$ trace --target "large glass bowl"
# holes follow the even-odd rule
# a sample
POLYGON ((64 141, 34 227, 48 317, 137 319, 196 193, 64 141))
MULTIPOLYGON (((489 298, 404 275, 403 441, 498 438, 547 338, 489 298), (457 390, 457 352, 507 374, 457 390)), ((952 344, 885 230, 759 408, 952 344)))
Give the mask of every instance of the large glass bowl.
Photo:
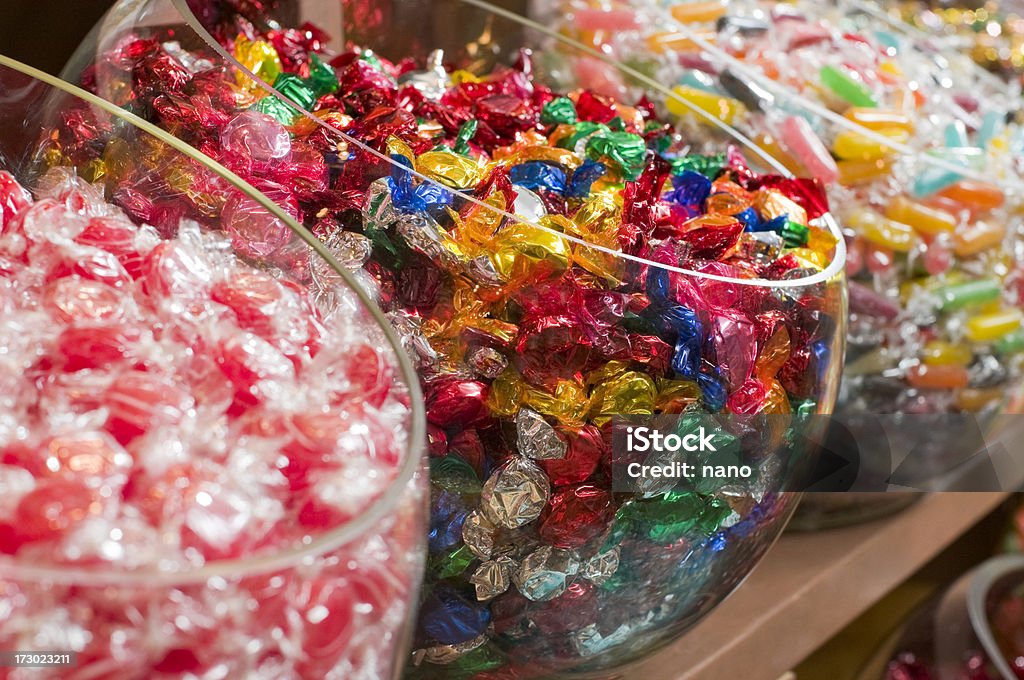
MULTIPOLYGON (((799 175, 820 177, 848 238, 851 305, 849 348, 837 414, 854 425, 861 414, 972 414, 984 429, 1008 404, 1007 397, 1021 384, 1019 282, 1022 181, 1017 150, 1019 127, 1005 120, 1015 107, 1012 90, 959 55, 938 51, 918 34, 899 30, 852 3, 680 3, 667 8, 656 2, 593 3, 536 1, 530 11, 548 28, 610 55, 672 89, 661 105, 678 116, 685 130, 706 125, 680 105, 681 99, 735 125, 799 175), (975 299, 962 293, 987 291, 975 299)), ((859 496, 809 497, 801 511, 809 527, 866 518, 905 505, 914 495, 882 494, 859 496)), ((947 428, 934 419, 924 443, 916 436, 893 444, 898 455, 916 447, 921 470, 949 470, 963 455, 948 445, 963 421, 952 417, 947 428)), ((871 472, 879 484, 888 478, 892 461, 886 455, 871 472)), ((860 463, 872 467, 870 456, 860 463)))
MULTIPOLYGON (((103 96, 143 113, 216 158, 225 156, 222 131, 194 124, 185 89, 175 93, 173 108, 144 86, 150 67, 133 65, 123 48, 142 36, 199 69, 204 85, 230 84, 231 121, 245 105, 286 118, 293 148, 310 145, 332 169, 327 189, 297 196, 297 214, 329 244, 342 234, 374 240, 372 255, 358 264, 418 363, 430 421, 433 519, 419 633, 408 673, 422 677, 540 677, 606 673, 673 640, 713 608, 739 584, 777 537, 797 502, 791 481, 813 454, 791 442, 796 416, 828 413, 834 401, 844 334, 843 245, 836 225, 814 200, 817 188, 778 178, 763 182, 805 191, 789 209, 811 212, 813 234, 828 244, 823 252, 794 248, 808 263, 772 280, 730 263, 671 253, 672 237, 659 236, 643 249, 617 238, 624 222, 618 201, 638 210, 635 191, 659 199, 668 176, 682 177, 689 162, 715 178, 746 177, 739 158, 690 156, 688 139, 667 135, 659 155, 676 162, 678 170, 655 170, 650 149, 640 179, 611 179, 560 207, 542 187, 527 192, 527 178, 509 171, 514 199, 436 169, 488 152, 488 172, 518 168, 521 160, 470 128, 463 153, 433 148, 466 121, 446 118, 446 104, 415 122, 418 143, 398 126, 381 136, 373 131, 397 112, 381 111, 367 80, 391 73, 381 60, 409 60, 399 79, 427 98, 445 90, 494 93, 486 107, 516 117, 505 86, 547 97, 543 86, 575 89, 578 74, 593 74, 593 56, 540 50, 521 58, 533 35, 521 20, 459 2, 275 4, 270 15, 263 6, 196 3, 137 2, 118 5, 69 69, 103 96), (623 417, 744 411, 778 422, 782 429, 764 428, 739 456, 758 471, 742 483, 636 490, 613 488, 612 428, 623 417), (322 71, 311 57, 287 58, 279 51, 304 40, 321 54, 343 89, 319 96, 294 82, 322 71), (328 19, 333 42, 309 29, 290 34, 286 27, 328 19), (613 207, 604 226, 590 222, 600 191, 613 207), (763 369, 748 395, 741 390, 756 357, 763 369), (335 56, 348 40, 372 51, 335 56), (450 197, 449 210, 432 207, 438 196, 450 197), (772 328, 758 341, 755 318, 772 328), (664 323, 673 314, 690 330, 664 323), (419 205, 395 196, 422 196, 419 205), (736 365, 732 379, 721 368, 736 365)), ((572 177, 583 159, 577 145, 553 150, 546 145, 551 126, 537 124, 541 163, 572 177)), ((268 195, 288 205, 299 186, 280 176, 268 195)), ((637 108, 619 106, 624 127, 637 125, 637 108)), ((500 140, 500 116, 488 116, 488 133, 500 140)))
POLYGON ((415 373, 384 317, 321 244, 277 206, 224 168, 139 118, 61 81, 0 56, 0 167, 5 173, 2 242, 4 392, 0 431, 3 480, 0 647, 26 652, 60 652, 49 666, 15 668, 5 656, 5 677, 96 678, 222 677, 227 678, 396 678, 404 664, 424 561, 427 477, 423 465, 425 420, 415 373), (321 281, 314 312, 311 269, 334 273, 321 281), (246 237, 262 233, 268 245, 255 251, 246 237), (13 188, 12 174, 34 197, 13 188))

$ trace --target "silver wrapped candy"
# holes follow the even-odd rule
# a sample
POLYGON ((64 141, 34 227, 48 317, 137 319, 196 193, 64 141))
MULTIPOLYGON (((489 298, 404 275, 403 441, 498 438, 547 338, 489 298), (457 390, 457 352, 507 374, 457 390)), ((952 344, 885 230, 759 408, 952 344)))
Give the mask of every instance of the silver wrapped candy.
POLYGON ((596 554, 585 563, 580 571, 580 575, 596 585, 601 585, 610 579, 619 568, 620 560, 620 549, 618 546, 608 551, 596 554))
POLYGON ((494 551, 496 527, 478 511, 474 510, 468 514, 462 525, 462 539, 467 548, 476 556, 484 560, 488 560, 494 551))
POLYGON ((513 207, 515 215, 531 223, 538 223, 540 219, 548 214, 547 209, 542 199, 534 192, 521 186, 515 185, 516 196, 513 207))
POLYGON ((654 623, 653 614, 649 613, 639 621, 623 624, 608 634, 602 634, 595 624, 591 624, 573 633, 571 638, 574 647, 581 656, 593 656, 616 646, 626 643, 640 631, 649 628, 654 623))
POLYGON ((512 574, 516 564, 507 557, 500 557, 494 560, 488 560, 480 565, 470 578, 470 583, 476 586, 476 596, 479 601, 489 600, 507 591, 510 586, 512 574))
POLYGON ((481 346, 474 348, 467 353, 466 362, 476 374, 483 378, 492 379, 496 378, 508 367, 508 361, 506 357, 492 347, 481 346))
POLYGON ((382 178, 372 182, 369 188, 361 211, 365 227, 384 231, 391 227, 401 216, 399 212, 393 205, 391 190, 386 180, 382 178))
POLYGON ((399 85, 410 85, 423 94, 425 98, 438 102, 452 85, 450 77, 444 66, 444 54, 442 50, 434 50, 428 57, 426 70, 408 72, 399 77, 399 85))
POLYGON ((970 386, 976 388, 989 388, 996 387, 1006 382, 1009 378, 1009 370, 999 359, 991 355, 982 355, 968 368, 970 386))
POLYGON ((445 245, 451 241, 442 227, 430 216, 422 213, 402 215, 398 221, 396 231, 411 249, 424 255, 435 262, 457 264, 457 256, 445 245))
POLYGON ((542 415, 528 408, 521 408, 516 417, 517 441, 518 450, 521 455, 538 460, 551 460, 564 458, 567 450, 567 443, 557 431, 546 420, 542 415))
POLYGON ((171 56, 193 74, 197 74, 214 68, 214 64, 208 59, 200 57, 188 50, 183 49, 181 45, 178 41, 169 41, 162 44, 164 51, 171 56))
POLYGON ((769 263, 778 258, 784 247, 784 238, 779 234, 772 231, 758 231, 756 232, 748 232, 741 246, 747 256, 761 263, 769 263))
POLYGON ((549 546, 545 546, 528 555, 520 565, 513 578, 516 587, 524 597, 534 601, 547 601, 557 597, 563 593, 580 570, 580 561, 573 551, 549 546))
POLYGON ((402 348, 413 362, 416 368, 421 371, 431 372, 436 369, 440 362, 439 357, 422 332, 420 319, 403 311, 397 310, 386 315, 399 338, 402 348))
MULTIPOLYGON (((323 242, 326 248, 341 266, 350 271, 355 271, 363 267, 369 260, 372 253, 372 244, 368 238, 357 233, 340 229, 333 230, 323 242)), ((313 280, 322 290, 329 290, 337 286, 342 286, 346 285, 332 266, 316 252, 310 250, 310 263, 313 280)))
POLYGON ((528 458, 517 456, 493 473, 484 485, 481 495, 481 510, 487 519, 500 527, 515 528, 522 526, 538 518, 543 510, 550 496, 550 482, 541 469, 528 458))
POLYGON ((493 263, 489 257, 485 255, 481 255, 470 260, 466 265, 465 269, 468 276, 476 283, 483 285, 497 285, 502 283, 503 279, 498 273, 493 263))

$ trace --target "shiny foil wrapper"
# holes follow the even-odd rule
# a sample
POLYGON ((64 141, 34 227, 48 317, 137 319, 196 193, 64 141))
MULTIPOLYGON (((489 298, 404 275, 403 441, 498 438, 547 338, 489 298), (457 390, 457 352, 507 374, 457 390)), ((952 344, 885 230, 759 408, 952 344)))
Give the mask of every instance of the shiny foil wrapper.
POLYGON ((464 543, 474 555, 484 560, 489 559, 495 550, 495 536, 498 528, 478 511, 471 511, 462 524, 462 536, 464 543))
POLYGON ((512 576, 515 565, 509 557, 498 557, 497 559, 484 562, 478 567, 469 580, 476 588, 476 595, 478 600, 485 601, 493 598, 507 591, 511 584, 512 576))
POLYGON ((496 525, 512 529, 528 524, 538 518, 546 505, 550 494, 550 482, 542 470, 528 458, 517 456, 497 470, 484 485, 481 497, 481 510, 486 519, 496 525))
POLYGON ((547 601, 555 598, 563 593, 580 570, 580 562, 574 551, 545 546, 525 557, 514 576, 514 583, 521 594, 532 601, 547 601))
POLYGON ((522 408, 516 416, 517 446, 520 454, 535 460, 554 460, 564 458, 567 450, 567 444, 563 437, 550 425, 542 415, 528 408, 522 408))

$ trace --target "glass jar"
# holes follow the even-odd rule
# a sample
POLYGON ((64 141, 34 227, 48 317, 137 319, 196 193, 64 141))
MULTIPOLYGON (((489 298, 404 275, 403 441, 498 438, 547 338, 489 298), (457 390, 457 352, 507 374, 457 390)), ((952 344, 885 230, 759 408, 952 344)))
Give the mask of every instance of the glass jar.
MULTIPOLYGON (((595 63, 540 49, 523 56, 533 32, 523 21, 459 2, 274 5, 274 11, 216 3, 173 5, 122 2, 98 40, 72 68, 102 95, 145 112, 203 151, 232 165, 222 134, 193 123, 204 112, 169 108, 144 85, 151 66, 121 59, 138 36, 152 37, 164 52, 192 44, 176 61, 226 68, 231 91, 259 91, 244 104, 272 117, 285 116, 293 147, 309 144, 333 172, 324 191, 298 198, 299 217, 328 244, 342 234, 359 234, 375 245, 362 270, 417 363, 427 405, 432 461, 432 522, 420 627, 408 674, 423 677, 548 677, 608 672, 667 644, 699 620, 740 583, 778 536, 798 499, 789 482, 813 454, 790 445, 788 432, 801 414, 828 414, 834 401, 844 332, 843 240, 814 190, 786 178, 757 176, 736 154, 691 155, 686 139, 656 125, 641 109, 581 91, 562 97, 548 87, 573 88, 579 74, 596 78, 595 63), (776 418, 783 424, 739 454, 757 472, 735 484, 686 485, 629 491, 614 484, 613 427, 626 416, 681 415, 707 417, 722 412, 776 418), (735 219, 702 214, 716 179, 716 201, 748 202, 752 219, 775 218, 778 205, 804 212, 791 240, 749 237, 735 219), (334 16, 334 40, 298 23, 334 16), (673 234, 677 223, 708 229, 685 239, 673 234), (330 52, 340 37, 363 47, 358 51, 330 52), (630 238, 623 226, 628 211, 644 238, 630 238), (397 91, 409 101, 390 106, 397 91)), ((284 177, 271 195, 285 204, 303 188, 284 177)), ((231 108, 227 122, 246 112, 231 108)), ((613 76, 617 67, 597 60, 613 76)))
POLYGON ((424 565, 427 476, 422 468, 425 421, 414 371, 384 318, 341 266, 302 226, 228 170, 129 113, 46 74, 0 57, 0 185, 0 304, 5 339, 3 415, 0 419, 0 473, 5 491, 0 518, 3 617, 0 642, 5 650, 61 653, 48 668, 8 668, 10 678, 309 677, 384 678, 398 676, 409 645, 413 608, 424 565))

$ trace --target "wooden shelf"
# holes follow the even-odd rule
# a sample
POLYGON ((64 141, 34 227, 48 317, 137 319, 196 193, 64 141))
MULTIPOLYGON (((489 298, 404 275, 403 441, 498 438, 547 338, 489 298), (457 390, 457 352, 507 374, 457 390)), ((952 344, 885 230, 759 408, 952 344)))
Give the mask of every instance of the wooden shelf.
POLYGON ((777 680, 928 562, 998 506, 1009 495, 1004 493, 944 493, 930 495, 895 517, 847 528, 816 533, 786 534, 736 593, 677 643, 622 673, 622 680, 721 680, 729 677, 750 680, 777 680))

